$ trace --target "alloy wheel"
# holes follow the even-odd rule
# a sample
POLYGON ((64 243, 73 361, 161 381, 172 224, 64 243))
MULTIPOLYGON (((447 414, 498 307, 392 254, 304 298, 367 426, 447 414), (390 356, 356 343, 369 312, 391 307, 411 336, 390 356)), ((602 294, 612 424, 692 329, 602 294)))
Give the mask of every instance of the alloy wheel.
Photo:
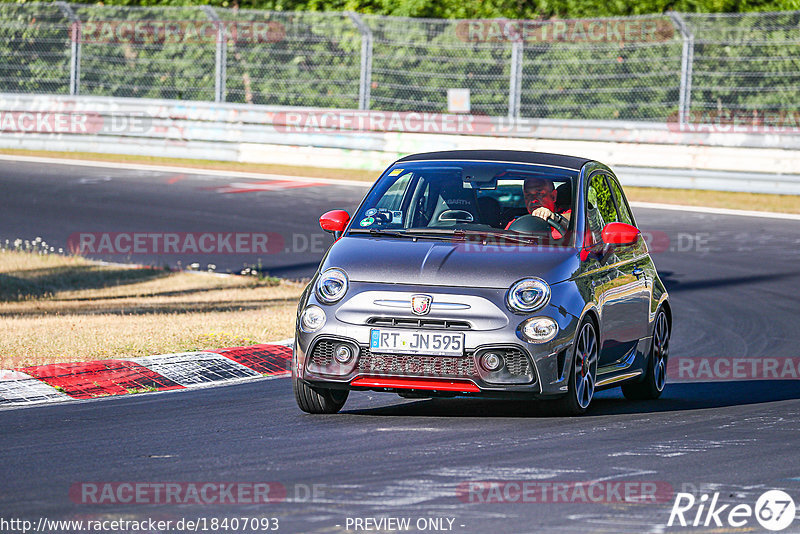
POLYGON ((598 349, 597 340, 594 328, 591 323, 586 323, 583 327, 577 341, 575 357, 575 371, 576 399, 579 405, 582 409, 586 409, 592 400, 595 388, 598 357, 598 349))

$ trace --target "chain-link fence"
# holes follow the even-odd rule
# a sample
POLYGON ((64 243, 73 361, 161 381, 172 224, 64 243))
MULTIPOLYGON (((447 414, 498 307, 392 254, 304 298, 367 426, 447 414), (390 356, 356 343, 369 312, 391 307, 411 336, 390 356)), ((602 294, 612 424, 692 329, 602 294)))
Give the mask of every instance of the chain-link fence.
POLYGON ((59 3, 0 4, 0 91, 14 93, 49 93, 214 101, 323 108, 448 112, 448 89, 469 89, 469 111, 474 114, 535 118, 702 122, 727 114, 745 115, 761 125, 796 120, 800 89, 800 12, 734 15, 682 14, 558 21, 436 20, 357 15, 350 13, 275 12, 198 7, 118 7, 59 3))

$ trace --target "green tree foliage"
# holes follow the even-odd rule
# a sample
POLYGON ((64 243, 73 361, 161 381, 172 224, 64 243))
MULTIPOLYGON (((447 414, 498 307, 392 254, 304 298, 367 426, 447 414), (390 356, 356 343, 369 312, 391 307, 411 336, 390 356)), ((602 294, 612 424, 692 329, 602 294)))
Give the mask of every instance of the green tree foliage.
POLYGON ((60 11, 54 5, 30 6, 11 4, 0 4, 0 60, 0 90, 10 92, 66 93, 69 89, 69 65, 70 61, 69 38, 69 24, 65 22, 60 11))
MULTIPOLYGON (((239 9, 224 0, 211 0, 223 22, 270 24, 270 40, 234 39, 226 40, 226 102, 354 109, 358 104, 362 40, 357 24, 342 11, 359 11, 373 35, 373 46, 370 109, 446 112, 448 88, 470 88, 472 113, 502 116, 508 111, 513 43, 506 39, 471 39, 456 18, 491 19, 624 15, 662 12, 670 7, 685 12, 800 8, 800 0, 693 0, 629 2, 589 0, 496 1, 352 0, 240 0, 239 9), (437 20, 403 17, 443 17, 437 20), (280 11, 253 11, 254 7, 280 11)), ((523 45, 519 104, 522 117, 649 120, 662 122, 674 118, 677 108, 681 69, 682 39, 669 15, 648 16, 658 27, 657 39, 588 41, 580 38, 534 40, 523 45)), ((794 111, 800 98, 800 12, 734 16, 684 15, 695 36, 692 111, 794 111)), ((105 42, 101 39, 81 43, 80 94, 194 100, 214 100, 216 40, 212 38, 195 42, 105 42)), ((71 53, 70 22, 55 4, 0 3, 0 92, 67 94, 71 53)), ((187 0, 107 0, 104 5, 73 5, 82 22, 162 20, 208 22, 210 15, 187 0)))
POLYGON ((661 13, 671 10, 683 12, 718 13, 730 13, 754 11, 779 11, 800 9, 800 0, 644 0, 640 1, 622 0, 458 0, 204 0, 105 0, 101 2, 86 2, 107 5, 134 6, 177 6, 210 5, 218 7, 288 11, 354 11, 366 14, 436 18, 493 18, 498 17, 513 18, 568 17, 573 18, 635 15, 661 13))

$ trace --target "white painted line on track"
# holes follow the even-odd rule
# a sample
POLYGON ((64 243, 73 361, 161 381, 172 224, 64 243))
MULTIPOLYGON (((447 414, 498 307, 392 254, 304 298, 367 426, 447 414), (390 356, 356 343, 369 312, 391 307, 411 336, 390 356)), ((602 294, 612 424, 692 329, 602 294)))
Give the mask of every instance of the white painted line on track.
MULTIPOLYGON (((47 164, 56 164, 103 168, 111 168, 160 172, 247 178, 266 180, 285 180, 289 179, 300 182, 315 182, 336 185, 356 186, 366 188, 371 186, 372 182, 363 181, 308 177, 210 169, 203 169, 162 165, 153 165, 99 161, 0 154, 0 161, 16 161, 47 164)), ((630 206, 641 208, 725 215, 781 219, 788 220, 800 220, 800 214, 744 210, 684 205, 642 202, 630 202, 630 206)))
POLYGON ((339 185, 365 187, 371 187, 373 182, 350 180, 283 175, 251 172, 171 166, 127 163, 72 159, 12 155, 0 154, 0 161, 16 161, 34 163, 67 165, 89 167, 148 171, 170 173, 178 173, 211 176, 217 176, 229 178, 249 178, 253 179, 282 181, 291 180, 298 182, 321 183, 332 185, 339 185))
MULTIPOLYGON (((744 210, 698 206, 665 204, 661 203, 637 202, 630 202, 631 207, 638 208, 679 211, 688 211, 696 213, 738 216, 750 217, 784 219, 785 220, 800 220, 800 214, 744 210)), ((798 203, 800 203, 800 197, 798 197, 798 203)))

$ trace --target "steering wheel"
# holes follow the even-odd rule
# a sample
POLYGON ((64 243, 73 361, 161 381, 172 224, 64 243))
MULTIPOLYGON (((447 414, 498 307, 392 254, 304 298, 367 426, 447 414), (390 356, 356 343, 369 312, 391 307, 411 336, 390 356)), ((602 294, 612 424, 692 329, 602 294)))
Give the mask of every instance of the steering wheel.
POLYGON ((560 224, 551 218, 545 219, 528 214, 520 217, 515 220, 509 225, 508 230, 535 233, 542 233, 547 230, 548 225, 560 233, 562 237, 566 234, 566 229, 560 224))
POLYGON ((563 237, 565 236, 567 232, 563 225, 558 222, 551 217, 544 220, 563 237))

